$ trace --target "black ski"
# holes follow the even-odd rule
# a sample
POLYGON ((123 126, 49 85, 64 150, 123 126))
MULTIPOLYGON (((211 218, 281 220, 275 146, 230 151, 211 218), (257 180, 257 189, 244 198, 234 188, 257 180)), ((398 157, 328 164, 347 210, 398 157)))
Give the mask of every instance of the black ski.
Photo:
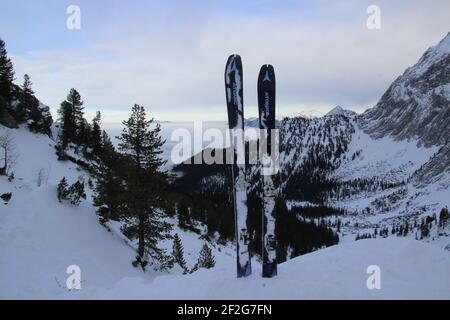
MULTIPOLYGON (((261 131, 266 135, 267 149, 262 151, 261 156, 261 161, 266 168, 268 163, 271 169, 275 166, 274 160, 275 154, 272 154, 272 130, 275 129, 275 103, 276 85, 274 68, 270 65, 265 65, 261 67, 258 80, 258 92, 259 122, 261 131)), ((274 186, 273 175, 262 174, 263 196, 262 231, 262 241, 263 277, 272 277, 277 275, 277 269, 276 252, 277 248, 275 232, 276 213, 275 212, 275 202, 276 192, 274 186)))
MULTIPOLYGON (((225 71, 225 85, 226 93, 231 146, 237 156, 245 159, 244 128, 243 82, 243 72, 241 59, 239 55, 231 55, 228 59, 225 71)), ((236 237, 237 253, 237 277, 245 277, 251 275, 251 264, 249 248, 250 237, 247 228, 247 187, 245 173, 245 160, 232 165, 233 193, 236 237)))

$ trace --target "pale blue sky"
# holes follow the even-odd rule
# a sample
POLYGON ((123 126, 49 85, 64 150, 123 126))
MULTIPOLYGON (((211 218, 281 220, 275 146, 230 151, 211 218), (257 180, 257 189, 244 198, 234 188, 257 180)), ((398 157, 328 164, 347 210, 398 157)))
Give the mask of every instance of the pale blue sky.
POLYGON ((164 120, 190 120, 195 119, 226 120, 223 81, 224 64, 229 54, 238 53, 243 57, 246 112, 248 116, 256 116, 256 80, 261 64, 271 63, 275 66, 278 83, 278 116, 289 115, 313 109, 325 112, 337 104, 359 111, 374 105, 393 80, 418 59, 428 47, 435 44, 450 31, 450 2, 446 0, 418 1, 376 1, 352 0, 330 1, 213 0, 195 1, 160 1, 10 0, 2 0, 0 15, 0 36, 5 40, 19 79, 27 72, 31 75, 37 96, 55 111, 71 87, 77 88, 84 98, 88 116, 98 109, 102 110, 106 122, 119 121, 125 117, 134 103, 144 104, 155 117, 164 120), (71 31, 66 28, 66 8, 73 3, 81 8, 81 30, 71 31), (381 8, 381 30, 366 29, 367 8, 372 3, 381 8))

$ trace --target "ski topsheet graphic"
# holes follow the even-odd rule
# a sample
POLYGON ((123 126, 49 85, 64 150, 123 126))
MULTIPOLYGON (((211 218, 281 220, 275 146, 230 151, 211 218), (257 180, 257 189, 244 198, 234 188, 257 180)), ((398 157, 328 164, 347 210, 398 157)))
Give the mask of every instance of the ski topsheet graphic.
POLYGON ((225 84, 228 114, 229 127, 231 138, 231 145, 238 158, 237 165, 232 164, 233 193, 235 222, 237 249, 237 277, 243 277, 251 275, 251 264, 249 248, 250 237, 247 228, 247 189, 245 173, 245 161, 239 161, 239 159, 245 159, 244 126, 243 86, 243 77, 242 62, 239 55, 231 55, 228 59, 225 71, 225 84))
MULTIPOLYGON (((270 65, 265 65, 261 67, 258 79, 258 95, 259 121, 261 132, 266 135, 266 146, 260 154, 262 163, 265 167, 269 163, 271 168, 275 166, 274 159, 276 155, 272 153, 272 130, 275 129, 275 93, 276 87, 274 68, 270 65)), ((263 277, 272 277, 277 275, 276 246, 275 227, 275 197, 276 195, 272 175, 262 174, 263 195, 262 232, 263 236, 262 243, 263 273, 263 277)))

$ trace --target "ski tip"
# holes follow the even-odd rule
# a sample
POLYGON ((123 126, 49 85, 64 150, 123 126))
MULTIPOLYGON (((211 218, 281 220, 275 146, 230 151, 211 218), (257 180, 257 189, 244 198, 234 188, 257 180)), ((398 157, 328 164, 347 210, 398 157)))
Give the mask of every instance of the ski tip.
POLYGON ((260 69, 260 73, 265 72, 263 71, 269 70, 270 72, 274 72, 274 67, 270 64, 265 64, 263 65, 262 65, 260 69))
POLYGON ((234 54, 230 55, 227 61, 225 69, 225 76, 227 80, 227 75, 233 71, 238 70, 242 70, 242 62, 241 57, 237 54, 234 54))
POLYGON ((258 82, 261 82, 264 77, 265 74, 267 69, 267 65, 262 65, 260 69, 259 75, 258 78, 258 82))
POLYGON ((275 74, 273 66, 269 64, 264 64, 266 65, 262 65, 260 71, 258 79, 258 83, 271 82, 273 82, 275 79, 275 74))
POLYGON ((227 62, 228 63, 229 63, 233 60, 239 60, 241 59, 240 55, 236 54, 231 54, 228 59, 227 62))

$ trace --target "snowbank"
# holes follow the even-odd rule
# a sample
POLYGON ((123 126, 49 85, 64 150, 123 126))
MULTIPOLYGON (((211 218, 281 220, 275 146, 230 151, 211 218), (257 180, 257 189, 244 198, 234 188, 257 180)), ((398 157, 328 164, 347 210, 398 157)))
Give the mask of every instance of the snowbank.
POLYGON ((418 241, 394 238, 380 240, 364 240, 332 247, 296 258, 279 266, 279 277, 271 279, 260 278, 260 266, 254 262, 254 275, 246 279, 235 279, 235 259, 229 259, 227 263, 210 270, 203 270, 191 275, 161 276, 151 281, 138 277, 123 279, 114 284, 113 288, 85 288, 78 292, 65 293, 64 298, 127 299, 450 299, 450 255, 443 250, 418 241), (381 271, 381 290, 369 290, 366 283, 369 276, 366 272, 369 265, 378 265, 381 271))

